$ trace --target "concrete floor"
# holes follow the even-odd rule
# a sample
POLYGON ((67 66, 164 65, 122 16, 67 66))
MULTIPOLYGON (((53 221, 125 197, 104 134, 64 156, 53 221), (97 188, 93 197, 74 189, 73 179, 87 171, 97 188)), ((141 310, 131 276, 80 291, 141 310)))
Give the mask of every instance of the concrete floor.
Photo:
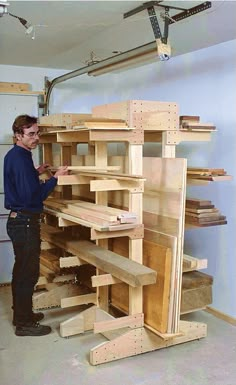
POLYGON ((187 315, 184 319, 208 323, 208 336, 203 339, 120 360, 97 366, 90 366, 88 359, 88 353, 91 348, 104 341, 104 337, 100 335, 94 335, 90 332, 68 338, 62 338, 59 334, 59 323, 69 318, 72 314, 71 310, 53 309, 45 311, 45 319, 43 323, 50 325, 53 329, 52 334, 41 337, 16 337, 11 322, 12 316, 10 286, 0 287, 0 385, 7 385, 152 385, 236 385, 236 327, 222 321, 203 311, 198 312, 187 315))

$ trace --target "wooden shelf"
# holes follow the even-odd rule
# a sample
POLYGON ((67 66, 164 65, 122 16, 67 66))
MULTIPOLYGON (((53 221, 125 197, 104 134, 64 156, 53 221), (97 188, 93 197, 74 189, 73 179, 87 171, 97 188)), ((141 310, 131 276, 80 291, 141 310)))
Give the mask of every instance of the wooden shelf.
POLYGON ((170 131, 166 130, 160 131, 153 132, 155 131, 148 131, 144 130, 144 136, 145 142, 152 142, 152 143, 156 142, 165 143, 165 145, 178 145, 182 142, 207 142, 211 140, 212 133, 217 131, 215 130, 194 131, 176 130, 170 131))
MULTIPOLYGON (((123 283, 128 284, 129 298, 128 316, 125 326, 133 328, 133 323, 139 332, 144 325, 143 318, 143 293, 142 286, 156 283, 156 271, 143 265, 143 249, 142 245, 144 233, 142 222, 142 204, 144 185, 144 179, 142 175, 142 146, 144 142, 144 134, 142 129, 138 128, 127 127, 125 123, 114 121, 114 126, 107 120, 102 128, 98 126, 103 120, 98 120, 96 127, 84 128, 82 123, 75 123, 79 118, 77 114, 61 114, 50 117, 44 117, 39 121, 43 132, 40 138, 42 146, 43 161, 54 165, 68 163, 71 174, 58 177, 58 184, 60 189, 55 196, 67 200, 67 207, 56 208, 52 207, 45 202, 45 211, 47 220, 56 226, 65 228, 63 232, 56 233, 49 231, 42 231, 43 240, 53 244, 76 257, 79 265, 87 262, 87 267, 96 267, 96 274, 92 280, 94 288, 93 292, 89 294, 69 295, 61 300, 61 306, 65 307, 91 303, 95 306, 60 324, 60 334, 64 337, 81 333, 87 330, 102 330, 119 329, 124 320, 114 319, 111 326, 105 323, 98 325, 96 314, 108 317, 109 304, 108 285, 123 283), (124 204, 116 207, 127 207, 126 214, 130 214, 129 221, 123 217, 119 224, 108 223, 105 218, 113 197, 117 192, 124 204), (126 157, 122 164, 109 164, 107 143, 115 143, 120 142, 124 143, 126 148, 126 157), (125 236, 129 244, 129 259, 109 250, 109 238, 120 238, 125 236), (87 207, 72 209, 72 197, 80 200, 93 201, 97 207, 104 207, 99 219, 94 213, 87 213, 87 207), (82 161, 83 155, 78 154, 80 142, 88 144, 88 160, 82 161), (73 238, 74 230, 83 238, 80 231, 84 232, 86 240, 82 242, 73 238), (131 222, 131 213, 136 215, 135 222, 131 222), (88 318, 92 320, 94 308, 94 322, 87 324, 88 318), (55 143, 60 150, 53 153, 55 143), (121 172, 116 172, 117 166, 121 167, 121 172), (84 228, 90 229, 90 235, 84 228), (118 123, 124 127, 117 127, 118 123), (137 268, 141 269, 139 274, 137 268), (96 244, 90 241, 95 240, 96 244), (49 132, 46 131, 49 126, 49 132)), ((85 117, 91 126, 93 121, 85 117)), ((53 298, 52 290, 47 296, 53 298)), ((49 301, 44 297, 46 305, 49 301)))
POLYGON ((230 175, 221 175, 219 176, 207 176, 203 177, 203 176, 198 178, 188 177, 187 175, 187 183, 190 184, 199 184, 199 185, 203 184, 208 184, 212 182, 216 182, 229 181, 233 179, 234 178, 230 175))
POLYGON ((128 142, 131 144, 144 144, 144 131, 130 128, 128 129, 116 129, 108 130, 94 129, 72 130, 67 130, 51 131, 48 133, 43 133, 40 138, 40 143, 56 142, 59 143, 78 143, 101 142, 128 142))

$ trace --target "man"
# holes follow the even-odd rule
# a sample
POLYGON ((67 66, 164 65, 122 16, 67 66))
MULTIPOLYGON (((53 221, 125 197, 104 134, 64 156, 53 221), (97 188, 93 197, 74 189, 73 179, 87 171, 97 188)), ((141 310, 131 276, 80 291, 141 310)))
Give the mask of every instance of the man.
POLYGON ((15 261, 13 269, 12 280, 13 314, 13 323, 16 327, 15 334, 18 336, 39 336, 49 334, 51 330, 50 326, 40 325, 38 321, 42 320, 44 317, 43 313, 33 313, 32 308, 32 298, 35 284, 37 283, 39 276, 40 254, 40 228, 41 216, 43 209, 43 202, 57 185, 57 177, 68 173, 66 166, 59 168, 55 175, 44 183, 40 183, 39 174, 45 171, 48 166, 47 164, 41 165, 37 170, 34 166, 31 151, 38 146, 40 133, 37 123, 37 118, 26 115, 20 115, 15 120, 12 127, 16 143, 13 147, 6 155, 4 159, 4 178, 5 208, 10 211, 7 223, 7 232, 12 242, 15 256, 15 261))

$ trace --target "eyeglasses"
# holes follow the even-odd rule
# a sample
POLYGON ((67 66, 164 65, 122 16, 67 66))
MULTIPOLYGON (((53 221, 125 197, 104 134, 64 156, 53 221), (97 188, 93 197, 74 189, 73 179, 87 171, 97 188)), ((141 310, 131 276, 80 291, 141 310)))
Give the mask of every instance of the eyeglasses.
POLYGON ((41 132, 39 130, 38 132, 34 132, 24 133, 22 134, 28 136, 30 138, 36 138, 37 136, 40 137, 41 136, 41 132))

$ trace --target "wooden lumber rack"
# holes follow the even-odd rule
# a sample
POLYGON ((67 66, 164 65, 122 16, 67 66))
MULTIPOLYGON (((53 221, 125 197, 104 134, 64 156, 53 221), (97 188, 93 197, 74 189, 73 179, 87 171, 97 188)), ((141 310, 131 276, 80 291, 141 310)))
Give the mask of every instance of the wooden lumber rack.
POLYGON ((43 161, 51 163, 54 169, 66 162, 69 166, 70 175, 59 178, 56 194, 45 202, 46 224, 43 233, 43 241, 64 251, 66 255, 59 259, 60 268, 93 265, 95 273, 90 276, 92 289, 88 292, 69 294, 61 299, 61 307, 69 307, 89 304, 88 308, 60 324, 60 333, 64 337, 82 333, 88 330, 104 335, 107 341, 90 350, 90 362, 94 365, 205 337, 207 332, 207 326, 201 323, 185 322, 180 319, 181 310, 182 275, 207 267, 207 261, 183 255, 183 246, 185 222, 186 190, 186 175, 189 174, 188 181, 195 178, 195 170, 187 170, 186 159, 175 159, 175 148, 181 141, 209 141, 216 130, 212 124, 202 124, 199 120, 183 119, 180 123, 177 103, 141 101, 127 101, 107 105, 94 107, 90 116, 58 114, 45 117, 40 121, 43 134, 39 139, 42 145, 43 161), (143 158, 142 154, 144 141, 162 142, 162 158, 143 158), (107 147, 109 143, 125 144, 125 155, 108 156, 107 147), (77 227, 89 228, 89 239, 74 239, 71 235, 77 227), (136 280, 134 272, 136 264, 140 266, 148 281, 136 280), (86 155, 80 155, 77 144, 88 144, 88 151, 86 155), (122 316, 115 318, 110 311, 110 305, 122 312, 122 316), (128 267, 118 274, 117 269, 128 264, 131 268, 129 278, 124 275, 129 271, 128 267), (53 143, 60 144, 60 153, 53 154, 52 147, 53 143), (50 226, 51 222, 58 227, 56 231, 50 226), (157 272, 156 283, 153 279, 157 272), (112 261, 111 265, 107 265, 107 261, 112 261))
MULTIPOLYGON (((61 300, 61 307, 65 308, 68 307, 89 304, 94 304, 87 309, 66 321, 62 322, 60 326, 60 333, 62 337, 67 337, 75 334, 79 334, 89 330, 98 333, 103 334, 108 341, 98 345, 90 350, 90 363, 95 365, 130 356, 193 340, 193 339, 205 337, 206 333, 206 324, 187 322, 181 321, 179 333, 172 334, 162 334, 156 333, 149 327, 144 324, 144 317, 143 313, 137 313, 117 318, 115 318, 98 306, 98 301, 96 293, 87 293, 65 298, 61 300)), ((125 282, 134 287, 139 287, 144 285, 151 286, 156 282, 156 271, 142 265, 112 252, 99 247, 88 241, 68 240, 61 230, 61 232, 55 232, 53 228, 47 225, 43 225, 42 229, 44 238, 51 244, 64 248, 77 256, 79 261, 85 261, 93 264, 97 267, 102 269, 106 274, 96 276, 94 287, 101 285, 113 285, 120 282, 125 282)))

